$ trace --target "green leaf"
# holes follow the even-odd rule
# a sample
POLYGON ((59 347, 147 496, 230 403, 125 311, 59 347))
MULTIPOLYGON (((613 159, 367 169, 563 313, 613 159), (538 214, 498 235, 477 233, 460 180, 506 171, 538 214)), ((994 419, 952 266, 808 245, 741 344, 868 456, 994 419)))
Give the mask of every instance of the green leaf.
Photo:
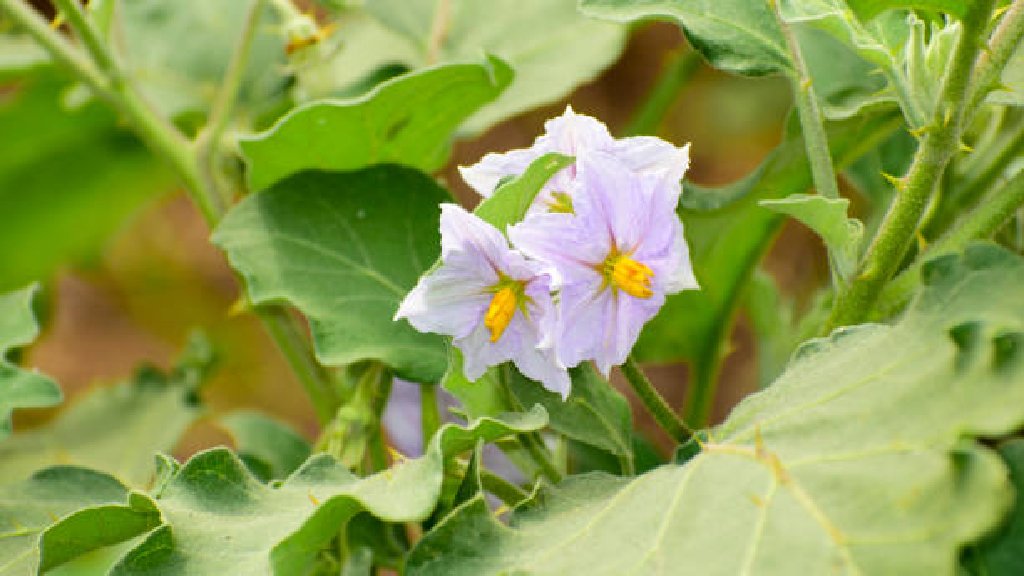
POLYGON ((970 572, 979 576, 1011 576, 1024 573, 1024 499, 1024 439, 1017 438, 1009 441, 999 447, 999 451, 1009 468, 1011 480, 1016 490, 1017 498, 1014 510, 998 531, 967 551, 967 566, 970 572))
POLYGON ((869 20, 887 10, 902 9, 915 9, 930 10, 950 14, 962 19, 968 4, 963 0, 846 0, 858 17, 864 20, 869 20))
MULTIPOLYGON (((365 512, 388 522, 418 522, 428 517, 440 494, 446 459, 473 448, 478 440, 491 441, 511 434, 539 429, 547 423, 543 408, 536 407, 528 413, 508 415, 501 420, 486 417, 475 421, 468 427, 445 425, 433 439, 424 457, 402 462, 391 469, 363 479, 355 476, 333 458, 324 454, 314 456, 282 484, 269 486, 258 481, 234 454, 222 448, 199 453, 182 466, 170 468, 164 481, 147 500, 158 510, 164 523, 125 556, 112 571, 112 575, 147 573, 174 574, 306 574, 318 554, 354 515, 365 512)), ((73 557, 78 551, 70 541, 64 557, 73 557)), ((134 506, 144 514, 147 506, 134 506)))
POLYGON ((509 387, 520 403, 527 406, 540 404, 548 411, 551 428, 567 437, 602 449, 619 456, 632 458, 632 419, 629 405, 626 399, 598 374, 589 363, 570 370, 572 388, 569 397, 563 401, 560 395, 549 391, 513 370, 508 379, 509 387))
POLYGON ((576 0, 447 0, 376 0, 366 3, 364 8, 351 7, 339 17, 336 36, 341 39, 341 46, 332 58, 300 73, 300 83, 316 97, 332 95, 364 80, 376 69, 397 63, 416 69, 437 64, 477 62, 482 54, 490 54, 500 58, 516 71, 515 80, 497 100, 474 114, 462 128, 469 133, 479 133, 506 118, 564 98, 576 87, 595 78, 618 58, 625 44, 626 30, 623 26, 588 19, 577 11, 576 0))
POLYGON ((309 443, 289 426, 258 412, 244 410, 233 412, 219 419, 218 423, 231 437, 240 458, 252 468, 254 463, 269 473, 262 480, 282 479, 294 472, 310 455, 311 451, 309 443))
MULTIPOLYGON (((683 194, 680 212, 684 222, 696 274, 701 284, 701 291, 688 291, 669 297, 663 309, 645 328, 634 352, 640 361, 669 362, 688 359, 706 364, 718 360, 718 341, 726 334, 744 285, 781 223, 781 218, 763 209, 757 203, 763 199, 781 198, 806 191, 812 184, 803 141, 791 134, 762 164, 752 177, 740 181, 739 185, 721 189, 705 188, 699 191, 687 184, 683 194), (703 198, 696 207, 689 199, 690 195, 703 198), (727 197, 721 202, 713 202, 716 192, 727 197), (704 212, 705 205, 714 209, 704 212)), ((829 125, 829 136, 834 162, 840 168, 870 149, 898 126, 899 119, 890 114, 869 116, 829 125)))
POLYGON ((23 480, 39 469, 55 464, 69 464, 92 468, 111 474, 129 486, 140 487, 147 485, 151 477, 151 458, 153 453, 172 449, 185 431, 199 415, 199 410, 188 402, 187 397, 194 393, 176 380, 164 381, 158 378, 147 377, 113 386, 96 388, 74 399, 67 408, 48 424, 13 436, 0 444, 0 484, 23 480))
MULTIPOLYGON (((144 95, 164 116, 176 118, 188 113, 204 114, 210 107, 224 79, 253 0, 240 0, 224 3, 212 3, 205 0, 179 0, 172 2, 157 0, 125 0, 117 4, 119 52, 126 67, 126 75, 138 83, 144 95)), ((271 8, 264 2, 264 8, 250 52, 248 65, 243 77, 239 100, 244 107, 266 106, 273 97, 283 95, 285 84, 285 42, 282 25, 271 8)))
POLYGON ((768 2, 754 2, 742 0, 581 0, 581 10, 587 15, 622 22, 658 17, 672 19, 681 25, 690 43, 715 67, 730 72, 752 76, 792 72, 792 67, 781 31, 768 2))
POLYGON ((151 155, 136 138, 117 126, 117 115, 96 101, 70 111, 63 102, 67 82, 46 68, 20 78, 16 89, 0 99, 0 122, 5 137, 0 140, 0 213, 5 214, 5 224, 0 229, 0 245, 8 246, 0 272, 0 291, 17 288, 31 281, 47 278, 60 266, 85 261, 95 257, 126 220, 148 202, 172 187, 173 177, 167 167, 151 155))
POLYGON ((241 140, 242 150, 249 167, 248 177, 251 190, 261 190, 290 175, 306 169, 353 170, 379 163, 399 163, 430 172, 440 169, 449 157, 451 135, 460 124, 475 111, 500 95, 512 80, 512 70, 499 59, 491 57, 483 64, 466 64, 439 66, 386 81, 365 96, 349 101, 317 101, 295 109, 262 134, 241 140))
POLYGON ((21 290, 0 295, 0 441, 11 433, 11 415, 14 409, 47 407, 58 404, 63 397, 58 385, 49 378, 36 372, 21 369, 7 361, 6 357, 12 349, 29 344, 38 336, 39 329, 32 310, 32 299, 38 289, 35 285, 21 290))
POLYGON ((1024 106, 1024 43, 1015 50, 1003 70, 1001 82, 1001 87, 991 92, 987 98, 987 102, 1012 106, 1024 106))
POLYGON ((430 178, 412 169, 395 166, 378 166, 352 173, 304 172, 286 179, 265 192, 248 197, 229 212, 213 235, 213 242, 226 251, 231 265, 245 278, 248 298, 255 305, 286 301, 309 317, 319 359, 326 365, 342 365, 366 359, 377 359, 393 367, 399 376, 417 382, 438 382, 446 369, 446 351, 441 337, 415 331, 407 322, 392 321, 402 299, 439 255, 439 204, 451 197, 430 178))
POLYGON ((760 205, 777 213, 789 215, 808 227, 824 240, 840 278, 849 281, 856 269, 863 232, 863 224, 858 220, 847 217, 849 200, 843 198, 831 199, 817 195, 795 194, 784 198, 759 201, 760 205))
POLYGON ((959 548, 992 528, 1007 509, 1012 494, 1001 460, 973 436, 1006 434, 1024 424, 1024 291, 1024 259, 993 245, 975 245, 962 256, 945 259, 928 273, 929 285, 895 326, 869 325, 838 331, 830 338, 807 342, 778 381, 766 390, 745 399, 684 465, 669 464, 633 480, 597 475, 573 477, 514 512, 507 527, 498 523, 477 498, 460 508, 420 541, 408 559, 406 575, 422 575, 691 573, 696 574, 918 574, 936 576, 955 574, 959 548))
MULTIPOLYGON (((127 495, 127 489, 115 479, 99 472, 67 466, 59 466, 40 471, 22 482, 0 486, 0 576, 22 576, 26 574, 35 574, 40 560, 40 536, 57 519, 88 506, 114 505, 124 501, 127 495)), ((92 532, 97 532, 100 527, 93 525, 92 532)))
POLYGON ((543 186, 557 173, 574 162, 574 158, 554 153, 550 153, 535 159, 522 174, 503 184, 499 185, 492 195, 479 204, 474 213, 485 221, 491 224, 504 233, 507 227, 521 221, 525 216, 528 209, 543 186))

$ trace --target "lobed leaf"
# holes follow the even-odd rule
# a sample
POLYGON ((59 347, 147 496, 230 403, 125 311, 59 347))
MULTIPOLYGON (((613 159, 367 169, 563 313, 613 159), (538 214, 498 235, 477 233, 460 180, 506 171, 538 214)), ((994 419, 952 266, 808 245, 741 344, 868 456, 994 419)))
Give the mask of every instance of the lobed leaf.
POLYGON ((94 389, 77 398, 52 421, 45 425, 13 436, 0 445, 0 484, 21 481, 39 469, 56 464, 65 464, 93 468, 110 474, 131 487, 146 487, 151 477, 150 459, 153 453, 172 449, 185 431, 200 414, 200 410, 188 401, 190 391, 179 381, 162 382, 149 379, 137 379, 132 382, 94 389))
MULTIPOLYGON (((62 398, 61 390, 53 380, 36 372, 21 369, 7 361, 6 356, 10 353, 11 349, 31 343, 37 336, 39 330, 32 309, 32 300, 37 290, 35 285, 21 290, 0 295, 0 441, 11 433, 11 415, 14 409, 47 407, 58 404, 62 398)), ((7 448, 7 444, 0 444, 0 455, 7 448)))
POLYGON ((574 477, 515 511, 506 527, 495 520, 478 497, 464 504, 422 539, 409 557, 406 573, 412 576, 435 574, 675 574, 956 574, 958 549, 994 527, 1008 507, 1011 492, 1001 460, 972 437, 1009 433, 1024 424, 1024 293, 1017 289, 1024 278, 1024 259, 992 244, 970 246, 965 254, 934 263, 927 275, 928 285, 905 316, 893 326, 867 325, 838 331, 829 338, 810 341, 796 355, 785 373, 768 389, 745 399, 686 463, 666 465, 633 480, 599 475, 574 477))
POLYGON ((231 265, 245 278, 248 300, 255 305, 284 301, 293 305, 309 318, 319 360, 326 365, 342 365, 369 359, 379 360, 394 368, 400 377, 417 382, 438 382, 446 369, 446 352, 442 337, 418 332, 405 322, 392 321, 401 301, 439 254, 439 204, 451 197, 428 176, 409 168, 385 165, 348 173, 310 171, 291 176, 264 192, 250 196, 232 209, 214 232, 212 241, 226 252, 231 265))
POLYGON ((499 58, 489 57, 484 64, 442 65, 388 80, 364 96, 351 100, 316 101, 296 108, 263 133, 241 140, 241 148, 249 167, 248 178, 251 191, 261 190, 290 175, 306 169, 353 170, 380 163, 398 163, 431 172, 443 167, 449 156, 451 135, 472 113, 499 96, 512 81, 513 71, 499 58))
MULTIPOLYGON (((307 574, 317 555, 356 514, 366 512, 386 522, 415 522, 428 518, 440 494, 446 459, 473 448, 478 440, 491 441, 511 434, 539 429, 546 423, 546 415, 540 406, 526 413, 506 415, 503 419, 481 418, 464 427, 445 425, 433 439, 424 457, 401 462, 393 468, 363 479, 355 476, 330 455, 315 455, 283 483, 268 486, 259 481, 231 451, 221 448, 201 452, 182 465, 171 462, 164 464, 163 480, 149 497, 133 493, 128 505, 93 510, 95 523, 124 522, 134 514, 136 526, 156 510, 162 522, 112 568, 111 575, 146 573, 173 574, 307 574)), ((73 558, 92 549, 71 539, 63 539, 62 548, 52 550, 63 558, 73 558)), ((57 524, 50 531, 67 530, 71 517, 57 524)))

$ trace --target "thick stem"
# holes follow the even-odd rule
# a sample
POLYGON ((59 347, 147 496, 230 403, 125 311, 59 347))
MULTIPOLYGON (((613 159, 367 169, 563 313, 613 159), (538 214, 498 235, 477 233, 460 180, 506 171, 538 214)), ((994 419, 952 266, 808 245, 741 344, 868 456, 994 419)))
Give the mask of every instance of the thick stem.
POLYGON ((625 134, 630 136, 655 134, 675 100, 681 90, 700 67, 702 60, 696 51, 689 49, 681 49, 670 55, 670 60, 666 63, 655 84, 637 110, 625 129, 625 134))
POLYGON ((967 105, 967 110, 976 110, 983 100, 998 82, 1004 68, 1024 37, 1024 3, 1019 0, 1015 0, 1010 5, 994 31, 986 49, 979 58, 974 73, 967 105))
POLYGON ((689 439, 692 435, 692 431, 680 417, 676 414, 643 373, 632 356, 628 356, 626 361, 620 368, 623 374, 643 404, 659 426, 676 442, 681 443, 689 439))
POLYGON ((553 483, 558 484, 562 479, 562 475, 551 459, 550 454, 539 435, 525 433, 519 435, 518 438, 521 445, 537 466, 541 473, 553 483))
POLYGON ((979 52, 982 38, 994 0, 979 0, 971 3, 964 18, 961 39, 954 53, 950 69, 939 99, 936 113, 908 171, 902 190, 898 190, 892 204, 873 241, 867 251, 854 281, 838 293, 827 327, 830 331, 839 326, 858 323, 869 316, 884 284, 893 276, 912 242, 920 220, 949 161, 959 146, 972 67, 979 52))
POLYGON ((322 426, 333 418, 337 405, 333 392, 329 387, 330 377, 313 356, 307 340, 296 326, 293 320, 284 309, 278 307, 256 308, 256 313, 275 342, 300 382, 312 402, 318 419, 322 426))
POLYGON ((888 313, 894 312, 903 307, 910 298, 920 281, 921 268, 924 262, 938 255, 960 251, 972 240, 988 238, 997 232, 1015 216, 1019 208, 1024 205, 1024 170, 984 198, 973 211, 964 216, 950 232, 935 242, 909 267, 884 288, 877 307, 882 311, 888 313))
POLYGON ((797 39, 792 29, 783 18, 777 0, 769 0, 786 43, 794 68, 794 73, 790 75, 795 104, 797 109, 814 185, 819 194, 827 198, 835 199, 839 197, 839 192, 836 177, 821 113, 811 79, 797 39))

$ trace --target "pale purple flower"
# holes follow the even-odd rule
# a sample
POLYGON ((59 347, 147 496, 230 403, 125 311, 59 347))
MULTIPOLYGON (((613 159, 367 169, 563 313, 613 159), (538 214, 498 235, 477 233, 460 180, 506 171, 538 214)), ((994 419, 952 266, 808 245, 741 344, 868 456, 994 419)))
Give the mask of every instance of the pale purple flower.
POLYGON ((452 335, 454 345, 463 352, 465 376, 472 381, 480 378, 488 367, 511 360, 523 374, 565 397, 571 385, 566 369, 558 363, 552 348, 556 317, 551 295, 552 278, 547 265, 526 258, 510 248, 506 239, 496 228, 454 204, 444 204, 440 220, 441 240, 441 265, 421 278, 399 307, 395 319, 406 318, 418 331, 452 335))
POLYGON ((606 153, 591 152, 577 158, 579 194, 575 197, 575 214, 549 213, 533 215, 509 229, 509 237, 515 246, 529 257, 549 263, 555 268, 560 310, 555 347, 559 360, 566 366, 574 366, 586 360, 594 360, 601 372, 607 376, 612 366, 622 364, 635 343, 644 324, 658 312, 668 294, 699 287, 693 272, 681 222, 675 212, 680 193, 674 177, 663 174, 637 174, 622 160, 606 153))
MULTIPOLYGON (((576 113, 568 106, 564 114, 545 123, 545 134, 539 136, 530 148, 513 150, 500 154, 496 153, 486 154, 476 165, 459 168, 464 180, 483 197, 489 197, 504 178, 521 174, 535 160, 545 154, 553 152, 575 157, 594 151, 604 152, 618 159, 634 172, 662 177, 668 184, 679 188, 681 179, 689 164, 688 145, 680 148, 658 138, 646 136, 614 139, 604 124, 595 118, 576 113)), ((531 214, 549 212, 570 212, 577 187, 578 169, 574 163, 553 176, 540 191, 530 210, 531 214)))

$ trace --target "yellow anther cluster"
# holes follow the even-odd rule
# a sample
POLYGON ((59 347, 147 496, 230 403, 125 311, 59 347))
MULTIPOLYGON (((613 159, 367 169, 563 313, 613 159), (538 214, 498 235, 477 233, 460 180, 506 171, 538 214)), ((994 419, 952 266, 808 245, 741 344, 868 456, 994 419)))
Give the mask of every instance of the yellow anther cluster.
POLYGON ((623 254, 612 254, 605 263, 605 273, 609 283, 612 287, 638 298, 650 298, 653 294, 651 287, 651 279, 654 273, 649 267, 623 254))
POLYGON ((490 332, 490 341, 493 343, 498 341, 510 323, 515 313, 517 306, 517 292, 514 286, 506 285, 497 290, 492 298, 484 319, 484 325, 490 332))

